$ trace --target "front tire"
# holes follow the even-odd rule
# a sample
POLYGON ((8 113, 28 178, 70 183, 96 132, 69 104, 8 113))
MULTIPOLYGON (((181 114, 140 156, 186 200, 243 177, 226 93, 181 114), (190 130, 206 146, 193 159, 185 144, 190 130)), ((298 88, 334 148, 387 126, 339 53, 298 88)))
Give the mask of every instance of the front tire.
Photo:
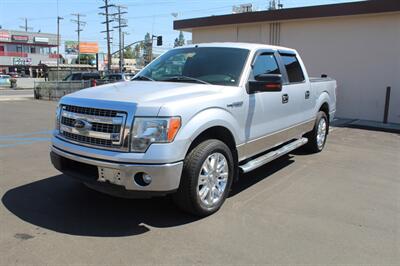
POLYGON ((325 146, 328 133, 329 129, 329 122, 326 113, 322 111, 318 112, 315 125, 312 131, 311 131, 304 136, 308 138, 308 142, 305 146, 305 149, 310 152, 313 153, 317 153, 322 151, 325 146))
POLYGON ((180 186, 177 192, 173 197, 175 202, 182 210, 202 217, 207 216, 215 212, 221 207, 229 193, 234 174, 234 160, 231 151, 227 145, 221 141, 214 139, 203 141, 189 152, 184 161, 183 171, 180 186))

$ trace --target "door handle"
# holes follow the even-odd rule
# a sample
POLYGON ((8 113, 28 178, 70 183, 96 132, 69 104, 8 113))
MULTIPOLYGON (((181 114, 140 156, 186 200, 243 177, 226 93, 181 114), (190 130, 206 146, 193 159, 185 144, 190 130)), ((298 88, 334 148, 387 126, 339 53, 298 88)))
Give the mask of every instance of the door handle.
POLYGON ((287 94, 283 94, 282 97, 282 102, 283 104, 288 103, 289 99, 289 95, 287 94))
POLYGON ((305 93, 305 99, 309 99, 310 97, 310 92, 308 89, 305 93))

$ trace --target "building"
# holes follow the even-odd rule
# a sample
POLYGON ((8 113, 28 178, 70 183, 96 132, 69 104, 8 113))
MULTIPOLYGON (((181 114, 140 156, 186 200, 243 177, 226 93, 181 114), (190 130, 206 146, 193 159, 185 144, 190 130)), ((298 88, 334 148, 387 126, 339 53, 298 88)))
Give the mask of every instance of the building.
POLYGON ((57 35, 53 34, 30 32, 0 29, 0 72, 6 73, 15 72, 29 76, 36 77, 43 74, 43 70, 39 64, 57 62, 57 54, 53 53, 52 48, 57 47, 57 35))
POLYGON ((338 94, 337 99, 338 105, 337 116, 342 118, 363 119, 377 121, 383 121, 386 99, 387 87, 391 87, 391 95, 389 103, 388 121, 394 123, 400 123, 400 0, 373 0, 367 1, 339 4, 284 9, 205 17, 174 21, 174 29, 192 33, 193 43, 230 41, 263 43, 291 47, 297 49, 301 54, 311 76, 319 76, 324 72, 338 81, 338 94))

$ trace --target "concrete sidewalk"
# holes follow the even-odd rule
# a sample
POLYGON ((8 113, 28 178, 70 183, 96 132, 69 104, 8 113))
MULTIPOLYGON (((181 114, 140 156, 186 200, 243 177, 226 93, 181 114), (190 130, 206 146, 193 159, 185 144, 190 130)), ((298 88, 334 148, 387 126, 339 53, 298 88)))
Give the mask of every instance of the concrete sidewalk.
POLYGON ((354 119, 345 119, 339 118, 334 120, 331 124, 331 126, 336 127, 347 127, 365 129, 381 131, 388 132, 396 133, 400 133, 400 124, 389 123, 385 123, 373 121, 354 119))

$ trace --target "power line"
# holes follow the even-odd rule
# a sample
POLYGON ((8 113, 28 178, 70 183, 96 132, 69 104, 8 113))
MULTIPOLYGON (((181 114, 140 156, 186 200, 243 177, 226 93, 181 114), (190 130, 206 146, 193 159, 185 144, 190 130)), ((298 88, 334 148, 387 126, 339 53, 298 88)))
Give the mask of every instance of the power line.
POLYGON ((86 22, 81 20, 81 17, 85 17, 85 15, 78 13, 73 13, 75 14, 71 14, 71 15, 76 17, 76 19, 72 19, 71 22, 73 22, 77 24, 77 30, 76 30, 78 38, 78 55, 77 60, 78 58, 78 64, 80 64, 80 32, 83 31, 82 27, 86 25, 86 22))

